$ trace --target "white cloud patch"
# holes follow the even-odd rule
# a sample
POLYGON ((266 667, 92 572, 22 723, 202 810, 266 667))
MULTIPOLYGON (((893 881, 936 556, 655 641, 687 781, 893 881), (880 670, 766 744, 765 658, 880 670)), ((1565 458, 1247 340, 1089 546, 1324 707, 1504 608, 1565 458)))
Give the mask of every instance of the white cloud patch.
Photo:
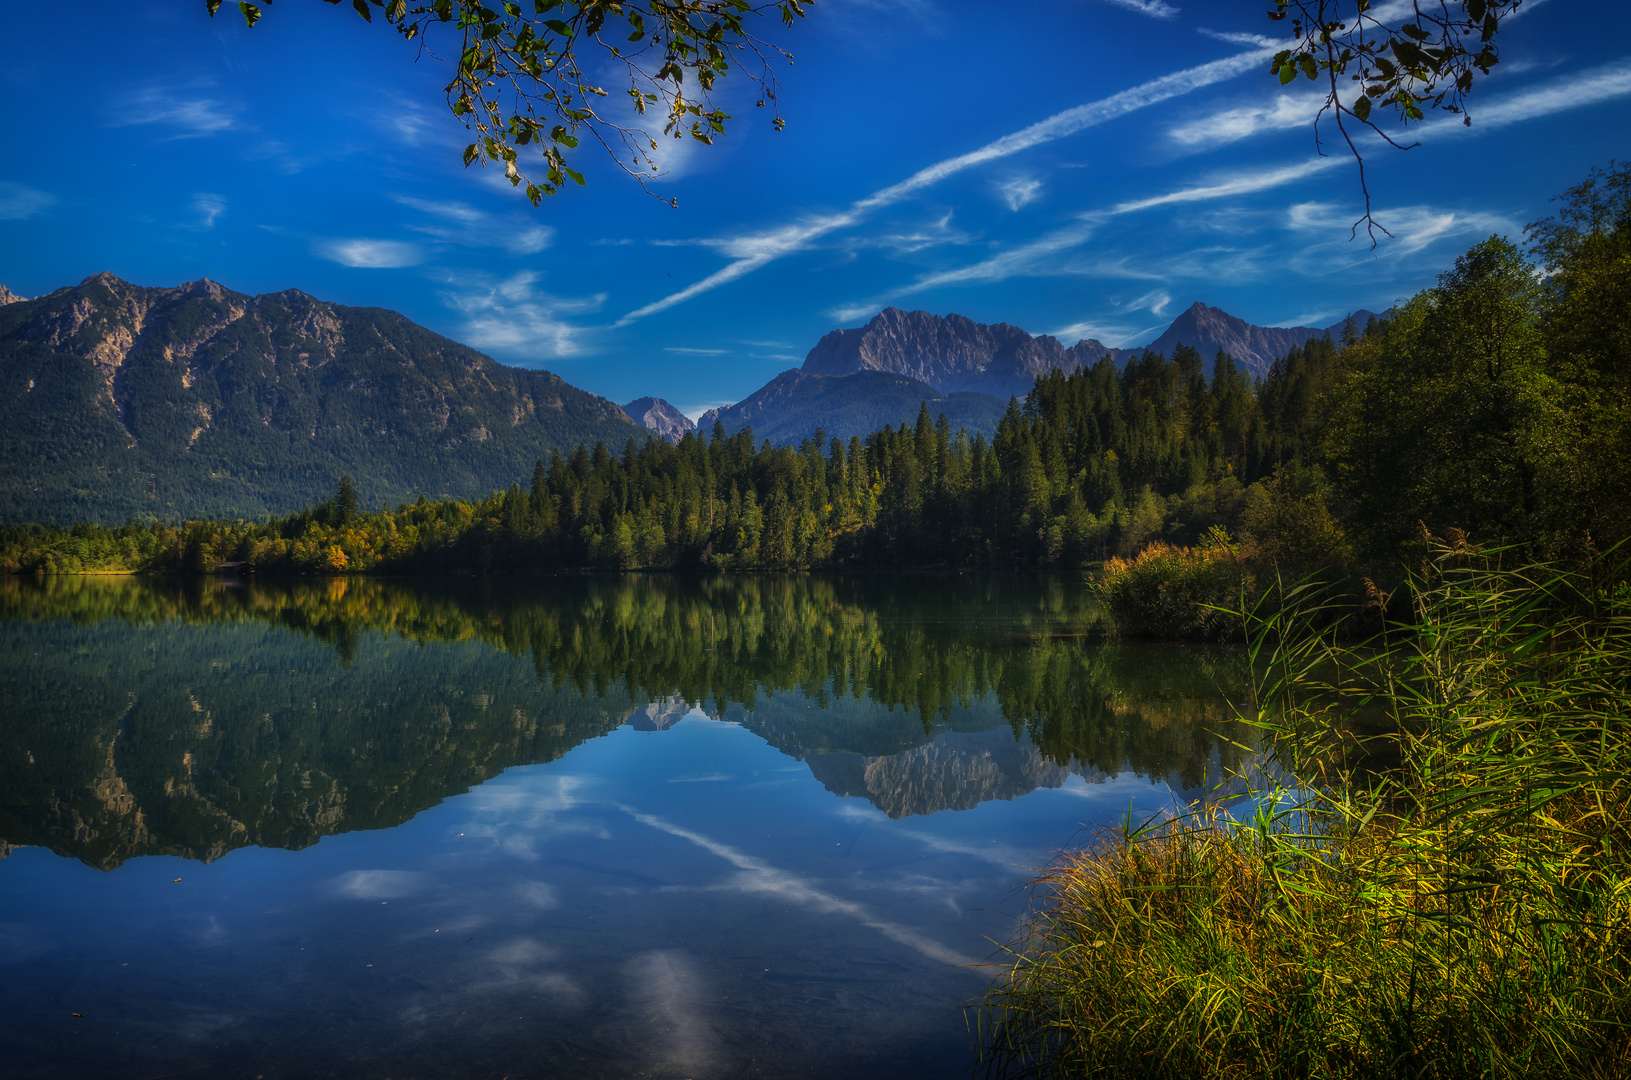
POLYGON ((1207 150, 1266 132, 1276 132, 1311 125, 1324 100, 1323 96, 1310 93, 1286 92, 1272 98, 1268 104, 1224 110, 1172 128, 1167 132, 1171 139, 1185 149, 1196 151, 1207 150))
POLYGON ((115 106, 111 122, 114 126, 155 125, 172 129, 171 138, 193 138, 213 135, 238 127, 235 104, 201 93, 201 87, 183 87, 150 86, 136 92, 115 106))
POLYGON ((566 316, 593 313, 604 303, 605 295, 573 299, 557 297, 535 289, 539 274, 526 270, 500 282, 463 291, 443 293, 445 302, 466 316, 462 338, 477 347, 538 359, 558 358, 579 354, 584 350, 580 338, 583 329, 564 320, 566 316))
POLYGON ((545 910, 558 908, 560 904, 556 891, 550 883, 534 881, 521 883, 515 886, 515 892, 519 900, 525 905, 535 910, 545 910))
POLYGON ((1176 18, 1181 10, 1161 0, 1105 0, 1112 5, 1157 19, 1168 20, 1176 18))
POLYGON ((196 227, 203 229, 212 229, 218 218, 225 212, 227 200, 219 194, 199 193, 194 196, 192 207, 197 216, 196 227))
POLYGON ((313 247, 318 256, 348 267, 380 269, 402 268, 417 265, 424 261, 424 255, 416 245, 399 241, 357 238, 320 241, 313 247))
POLYGON ((664 347, 664 352, 693 356, 717 356, 726 355, 730 350, 714 348, 682 347, 664 347))
POLYGON ((1029 176, 1020 176, 998 182, 995 186, 1001 201, 1012 211, 1016 211, 1039 198, 1042 190, 1042 183, 1039 179, 1029 176))
POLYGON ((347 898, 369 900, 387 900, 400 898, 422 891, 426 886, 428 879, 422 874, 409 871, 385 870, 359 870, 345 873, 333 881, 335 893, 347 898))
POLYGON ((1129 306, 1136 310, 1147 310, 1156 317, 1164 317, 1165 310, 1171 302, 1171 295, 1164 291, 1154 291, 1136 299, 1129 306))
POLYGON ((57 202, 55 195, 15 182, 0 181, 0 220, 26 220, 39 215, 57 202))
POLYGON ((431 217, 431 221, 412 224, 410 228, 441 241, 462 246, 499 248, 514 256, 535 254, 549 246, 554 236, 553 228, 532 224, 514 215, 496 216, 459 201, 441 201, 398 195, 394 200, 431 217))

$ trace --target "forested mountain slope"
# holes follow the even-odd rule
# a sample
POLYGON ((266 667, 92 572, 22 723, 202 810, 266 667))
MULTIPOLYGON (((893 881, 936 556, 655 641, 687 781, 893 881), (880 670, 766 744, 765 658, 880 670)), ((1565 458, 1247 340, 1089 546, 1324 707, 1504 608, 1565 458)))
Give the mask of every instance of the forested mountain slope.
POLYGON ((205 279, 173 288, 142 288, 105 272, 37 299, 0 304, 0 520, 123 521, 128 518, 249 517, 288 512, 330 495, 339 474, 352 474, 364 507, 428 496, 476 497, 530 475, 533 463, 551 450, 602 439, 615 446, 646 435, 615 404, 573 387, 548 372, 507 367, 385 309, 341 307, 294 290, 251 297, 205 279))

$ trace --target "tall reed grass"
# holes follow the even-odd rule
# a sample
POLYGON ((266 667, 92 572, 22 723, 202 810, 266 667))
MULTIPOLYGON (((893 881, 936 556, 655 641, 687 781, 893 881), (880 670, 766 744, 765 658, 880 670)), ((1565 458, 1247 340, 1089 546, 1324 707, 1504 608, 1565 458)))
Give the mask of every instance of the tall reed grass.
POLYGON ((1319 628, 1337 624, 1316 588, 1272 589, 1246 618, 1260 685, 1253 721, 1271 735, 1277 774, 1294 778, 1232 814, 1210 807, 1107 833, 1086 850, 1063 857, 1035 883, 1036 912, 1011 948, 1011 966, 976 1012, 985 1072, 998 1076, 1276 1077, 1317 1078, 1609 1077, 1631 1075, 1631 605, 1600 562, 1582 570, 1501 566, 1501 553, 1443 543, 1411 582, 1413 617, 1363 646, 1345 643, 1319 628), (1368 712, 1385 720, 1376 735, 1357 722, 1368 712))

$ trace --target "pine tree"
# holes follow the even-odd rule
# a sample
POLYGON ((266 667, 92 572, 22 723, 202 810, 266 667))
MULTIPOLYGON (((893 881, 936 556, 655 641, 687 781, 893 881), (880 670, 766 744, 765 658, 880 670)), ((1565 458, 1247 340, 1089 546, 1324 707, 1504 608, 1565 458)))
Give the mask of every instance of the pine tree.
POLYGON ((336 527, 342 527, 352 522, 359 514, 358 498, 351 478, 348 474, 341 477, 334 502, 334 517, 336 527))

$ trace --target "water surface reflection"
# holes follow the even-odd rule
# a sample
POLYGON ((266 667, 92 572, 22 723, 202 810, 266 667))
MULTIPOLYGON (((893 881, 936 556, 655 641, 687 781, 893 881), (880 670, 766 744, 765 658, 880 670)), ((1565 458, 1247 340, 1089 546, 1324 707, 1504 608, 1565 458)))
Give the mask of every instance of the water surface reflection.
POLYGON ((1227 703, 1245 684, 1238 652, 1107 642, 1081 583, 958 576, 942 578, 751 577, 700 581, 646 576, 447 582, 0 581, 0 867, 0 962, 6 971, 0 1051, 31 1075, 68 1075, 92 1057, 108 1075, 173 1066, 226 1075, 533 1075, 952 1075, 967 1063, 962 1004, 982 988, 982 962, 1012 924, 1014 885, 1085 826, 1206 792, 1242 762, 1227 703))

